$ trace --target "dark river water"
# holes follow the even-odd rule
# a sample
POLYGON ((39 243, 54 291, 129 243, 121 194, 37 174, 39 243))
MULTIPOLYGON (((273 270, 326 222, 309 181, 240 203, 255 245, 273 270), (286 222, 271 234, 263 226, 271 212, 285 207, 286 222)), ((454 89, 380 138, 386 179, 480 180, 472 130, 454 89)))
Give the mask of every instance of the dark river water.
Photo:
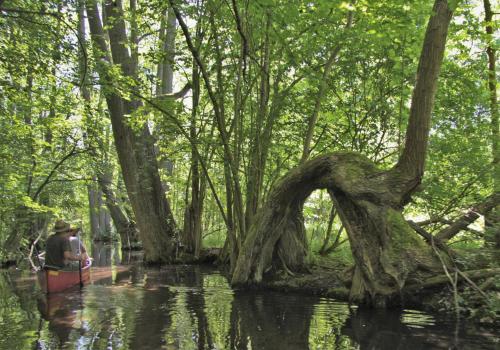
POLYGON ((139 261, 128 256, 118 256, 118 251, 109 247, 94 248, 93 255, 95 259, 91 283, 82 289, 45 296, 41 293, 32 273, 16 269, 0 270, 0 349, 270 349, 494 349, 500 349, 500 335, 492 330, 474 328, 470 325, 458 324, 450 318, 414 310, 384 312, 351 308, 345 303, 331 299, 302 295, 271 292, 251 292, 231 290, 224 275, 213 269, 191 266, 173 266, 160 268, 144 268, 139 261))

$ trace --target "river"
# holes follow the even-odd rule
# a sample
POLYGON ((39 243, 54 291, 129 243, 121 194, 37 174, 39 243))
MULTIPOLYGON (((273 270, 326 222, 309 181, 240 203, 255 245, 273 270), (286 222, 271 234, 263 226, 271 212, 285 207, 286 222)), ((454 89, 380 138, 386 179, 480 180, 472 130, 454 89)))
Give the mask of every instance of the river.
POLYGON ((214 268, 195 266, 170 266, 159 268, 144 268, 137 254, 124 254, 110 246, 98 246, 93 248, 94 264, 91 284, 79 289, 47 296, 41 293, 33 274, 25 269, 0 269, 0 349, 229 349, 337 349, 500 349, 500 336, 491 330, 478 328, 445 315, 433 315, 416 310, 386 311, 363 310, 335 300, 306 295, 261 291, 231 290, 225 276, 214 268))

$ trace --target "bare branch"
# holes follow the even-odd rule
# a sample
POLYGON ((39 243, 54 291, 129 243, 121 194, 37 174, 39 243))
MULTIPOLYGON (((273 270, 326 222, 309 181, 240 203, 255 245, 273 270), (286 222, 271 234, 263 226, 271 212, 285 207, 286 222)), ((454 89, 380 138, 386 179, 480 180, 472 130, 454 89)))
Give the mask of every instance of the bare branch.
POLYGON ((74 144, 70 152, 63 157, 59 162, 57 162, 46 178, 38 188, 32 198, 35 202, 41 192, 44 188, 50 181, 52 177, 56 172, 59 167, 67 160, 73 156, 77 155, 78 154, 84 153, 88 151, 87 149, 83 150, 77 150, 77 146, 78 145, 74 144))

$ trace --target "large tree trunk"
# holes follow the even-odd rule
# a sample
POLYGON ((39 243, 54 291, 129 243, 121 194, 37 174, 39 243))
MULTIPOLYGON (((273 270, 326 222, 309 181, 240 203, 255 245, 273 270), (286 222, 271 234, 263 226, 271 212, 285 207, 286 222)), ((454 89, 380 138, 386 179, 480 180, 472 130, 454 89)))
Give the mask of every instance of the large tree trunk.
POLYGON ((401 210, 420 183, 424 168, 431 114, 437 83, 437 79, 444 52, 447 32, 452 13, 446 1, 436 0, 428 25, 418 68, 416 86, 413 95, 405 149, 397 165, 389 171, 381 171, 370 160, 358 154, 345 152, 322 156, 307 162, 288 173, 273 189, 266 204, 258 213, 241 250, 232 278, 232 284, 261 282, 264 272, 274 267, 297 270, 302 267, 307 252, 302 211, 303 202, 316 189, 327 189, 332 193, 341 219, 348 235, 355 264, 350 296, 351 300, 376 306, 384 307, 397 299, 408 280, 419 278, 421 273, 436 272, 441 265, 429 247, 410 227, 403 218, 401 210))
MULTIPOLYGON (((109 234, 111 230, 107 221, 110 216, 117 231, 120 236, 122 249, 129 249, 133 246, 137 246, 137 234, 134 222, 127 217, 122 209, 119 205, 114 192, 111 186, 113 175, 113 168, 107 161, 106 168, 102 173, 101 169, 97 169, 95 179, 98 183, 98 189, 92 184, 88 186, 89 207, 92 238, 100 237, 103 227, 109 234), (108 212, 103 213, 103 208, 97 206, 97 191, 102 192, 100 196, 104 195, 106 205, 108 212), (103 220, 98 220, 97 215, 100 211, 99 217, 103 220)), ((89 73, 86 67, 85 56, 82 51, 79 65, 80 77, 83 83, 81 87, 81 94, 86 104, 85 109, 90 108, 91 92, 87 85, 89 73)), ((79 21, 78 32, 81 43, 85 46, 86 42, 85 8, 83 0, 79 0, 78 9, 79 21)), ((95 165, 99 166, 98 161, 95 165)))
MULTIPOLYGON (((175 239, 176 225, 162 186, 158 171, 158 167, 152 137, 146 124, 137 131, 133 130, 125 121, 125 115, 133 115, 141 105, 140 101, 134 99, 130 101, 121 98, 117 91, 108 85, 115 82, 108 72, 111 61, 106 44, 97 6, 95 2, 89 1, 90 6, 87 6, 91 35, 95 48, 94 52, 96 56, 101 83, 106 86, 106 98, 111 118, 115 143, 128 195, 134 212, 144 249, 145 262, 172 262, 175 258, 175 239)), ((136 79, 136 68, 126 46, 127 39, 121 1, 106 2, 106 16, 112 25, 109 29, 110 43, 113 63, 121 66, 123 74, 127 77, 136 79)))
POLYGON ((126 250, 134 248, 138 245, 137 229, 134 221, 126 215, 124 211, 120 206, 114 192, 111 187, 111 175, 99 174, 98 177, 99 185, 103 192, 107 208, 112 219, 117 232, 119 234, 121 242, 121 248, 126 250))
POLYGON ((348 234, 352 251, 356 263, 350 299, 381 306, 398 295, 409 277, 415 277, 422 271, 438 271, 441 266, 428 245, 408 226, 401 213, 400 196, 394 194, 393 188, 400 180, 395 173, 380 170, 368 159, 358 154, 345 152, 318 157, 293 170, 278 183, 273 190, 265 207, 260 211, 243 247, 232 280, 233 284, 260 282, 264 272, 273 267, 295 270, 302 268, 307 251, 302 213, 302 204, 315 189, 327 189, 333 193, 340 216, 348 234))

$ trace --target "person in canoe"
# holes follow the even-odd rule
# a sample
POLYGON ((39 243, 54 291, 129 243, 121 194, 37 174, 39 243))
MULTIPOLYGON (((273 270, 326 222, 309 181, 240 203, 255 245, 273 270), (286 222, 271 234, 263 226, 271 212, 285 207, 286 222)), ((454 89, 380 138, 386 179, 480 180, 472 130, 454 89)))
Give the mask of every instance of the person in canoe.
POLYGON ((88 255, 85 247, 78 234, 81 230, 82 229, 78 227, 76 228, 71 228, 71 234, 69 238, 71 249, 73 254, 77 256, 81 255, 82 256, 81 260, 84 262, 88 259, 88 255))
POLYGON ((45 260, 45 268, 50 269, 77 270, 79 265, 78 262, 82 260, 82 266, 84 266, 86 261, 86 254, 77 255, 72 252, 71 245, 69 239, 72 232, 71 226, 63 220, 59 220, 55 222, 54 230, 54 234, 47 238, 45 260))

